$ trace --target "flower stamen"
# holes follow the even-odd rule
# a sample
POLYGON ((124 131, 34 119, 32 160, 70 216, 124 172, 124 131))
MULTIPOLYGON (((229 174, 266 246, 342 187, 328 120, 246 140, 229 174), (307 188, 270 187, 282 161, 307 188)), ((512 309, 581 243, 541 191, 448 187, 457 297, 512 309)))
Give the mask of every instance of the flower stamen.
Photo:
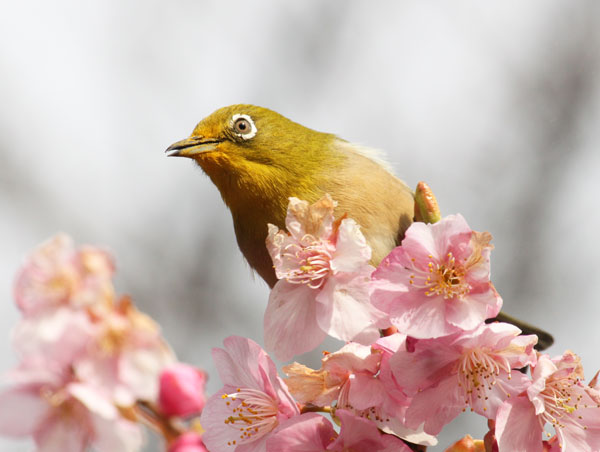
POLYGON ((425 296, 437 296, 441 295, 446 299, 450 299, 455 297, 461 298, 468 294, 471 286, 465 281, 466 270, 461 263, 457 263, 455 258, 450 251, 443 262, 436 262, 430 254, 429 256, 430 260, 425 269, 419 268, 411 261, 412 272, 409 281, 412 286, 417 288, 426 289, 425 296))
POLYGON ((492 390, 495 385, 508 397, 511 395, 506 390, 499 377, 501 371, 505 371, 510 379, 511 369, 506 359, 498 361, 497 357, 493 357, 485 350, 479 348, 475 348, 464 353, 462 358, 458 364, 458 374, 459 384, 466 393, 465 404, 472 406, 477 400, 481 400, 483 404, 483 410, 487 411, 486 402, 488 398, 487 392, 492 390))
POLYGON ((256 440, 274 429, 278 423, 277 415, 278 409, 277 401, 265 393, 256 389, 246 388, 238 388, 236 392, 231 394, 223 394, 221 397, 233 414, 224 419, 224 422, 234 428, 238 429, 240 433, 239 443, 256 440))

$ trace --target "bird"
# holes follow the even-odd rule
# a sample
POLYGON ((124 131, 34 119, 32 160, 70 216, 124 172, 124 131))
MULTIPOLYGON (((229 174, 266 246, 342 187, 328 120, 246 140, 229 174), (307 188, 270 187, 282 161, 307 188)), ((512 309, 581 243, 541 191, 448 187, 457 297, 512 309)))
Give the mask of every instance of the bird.
MULTIPOLYGON (((415 208, 414 193, 402 180, 396 177, 379 152, 344 140, 333 134, 316 131, 297 123, 270 109, 248 104, 238 104, 220 108, 199 122, 189 137, 174 143, 165 150, 167 155, 193 159, 214 183, 231 213, 238 246, 249 264, 271 288, 278 282, 271 258, 265 245, 268 223, 284 229, 289 198, 294 197, 313 203, 327 193, 337 202, 335 213, 340 216, 346 214, 360 225, 363 234, 372 251, 371 265, 377 266, 390 251, 401 243, 406 229, 413 223, 415 208)), ((515 324, 525 332, 537 333, 541 342, 552 343, 552 337, 544 331, 501 313, 498 319, 515 324)))

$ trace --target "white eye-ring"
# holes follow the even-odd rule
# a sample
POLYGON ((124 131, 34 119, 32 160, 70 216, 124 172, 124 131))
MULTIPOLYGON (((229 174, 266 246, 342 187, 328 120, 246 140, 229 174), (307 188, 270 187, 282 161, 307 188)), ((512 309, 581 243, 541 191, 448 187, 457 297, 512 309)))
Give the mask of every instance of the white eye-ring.
POLYGON ((236 135, 240 137, 245 140, 249 140, 255 136, 257 132, 257 129, 251 117, 247 115, 243 114, 236 114, 232 116, 231 123, 231 127, 236 135))

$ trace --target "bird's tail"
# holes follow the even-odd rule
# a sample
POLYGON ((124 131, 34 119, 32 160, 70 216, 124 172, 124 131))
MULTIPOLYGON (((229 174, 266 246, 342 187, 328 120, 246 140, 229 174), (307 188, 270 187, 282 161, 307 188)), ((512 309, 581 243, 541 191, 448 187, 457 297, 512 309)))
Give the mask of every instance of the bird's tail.
POLYGON ((494 319, 490 319, 488 323, 492 321, 499 321, 509 323, 514 325, 521 329, 523 334, 527 335, 530 334, 534 334, 538 336, 538 342, 535 348, 539 351, 547 349, 554 343, 554 339, 552 335, 545 331, 508 315, 501 311, 494 319))

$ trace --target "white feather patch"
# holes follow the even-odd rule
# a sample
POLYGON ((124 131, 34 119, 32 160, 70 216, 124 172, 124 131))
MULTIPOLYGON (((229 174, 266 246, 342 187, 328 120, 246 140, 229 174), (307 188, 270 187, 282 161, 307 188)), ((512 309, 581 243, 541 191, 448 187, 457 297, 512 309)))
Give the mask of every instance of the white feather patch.
POLYGON ((339 149, 346 152, 354 152, 359 154, 373 161, 382 167, 391 174, 394 174, 392 167, 386 159, 385 152, 381 150, 371 148, 348 142, 339 139, 335 139, 334 145, 339 149))

